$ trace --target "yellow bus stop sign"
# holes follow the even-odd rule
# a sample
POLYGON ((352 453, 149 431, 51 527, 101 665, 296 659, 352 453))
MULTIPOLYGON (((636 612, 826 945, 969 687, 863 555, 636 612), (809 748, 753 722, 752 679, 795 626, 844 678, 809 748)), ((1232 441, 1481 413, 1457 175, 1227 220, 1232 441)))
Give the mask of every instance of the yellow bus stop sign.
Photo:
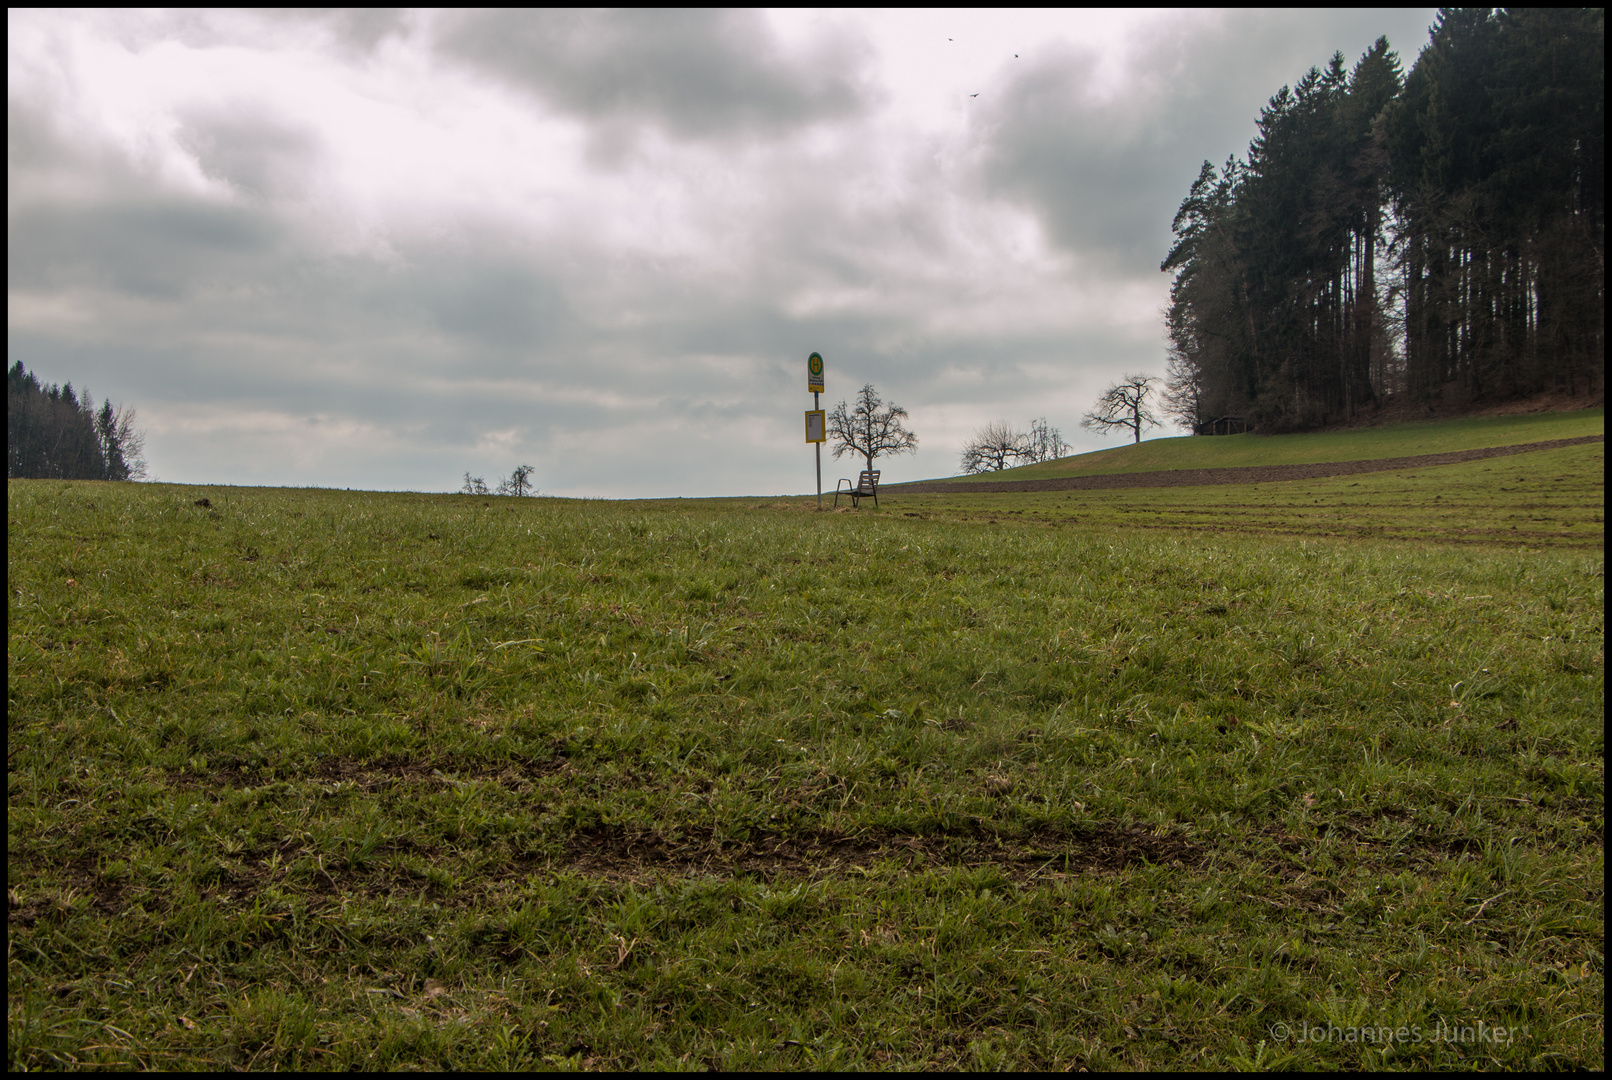
POLYGON ((824 362, 820 354, 813 352, 808 359, 808 392, 817 393, 823 392, 824 386, 824 362))

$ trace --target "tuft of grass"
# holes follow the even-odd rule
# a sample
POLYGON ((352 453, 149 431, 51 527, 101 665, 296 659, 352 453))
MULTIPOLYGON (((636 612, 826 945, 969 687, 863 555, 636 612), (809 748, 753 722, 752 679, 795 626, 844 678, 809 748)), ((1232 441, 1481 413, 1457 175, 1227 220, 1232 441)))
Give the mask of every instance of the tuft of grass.
MULTIPOLYGON (((1604 573, 1597 529, 1541 528, 1524 548, 1408 542, 1400 536, 1480 540, 1477 500, 1496 475, 1445 471, 1435 491, 1474 502, 1445 521, 1418 477, 1381 474, 1324 493, 1360 502, 1306 519, 1294 494, 1216 487, 1222 507, 1182 500, 1133 528, 1114 492, 1051 525, 1019 503, 893 500, 885 512, 803 514, 799 500, 586 501, 21 481, 8 482, 8 1051, 12 1068, 1530 1068, 1604 1065, 1604 573), (1362 519, 1382 526, 1377 539, 1319 535, 1362 519)), ((1490 506, 1495 523, 1545 499, 1558 517, 1591 505, 1583 447, 1535 455, 1530 491, 1490 506)))

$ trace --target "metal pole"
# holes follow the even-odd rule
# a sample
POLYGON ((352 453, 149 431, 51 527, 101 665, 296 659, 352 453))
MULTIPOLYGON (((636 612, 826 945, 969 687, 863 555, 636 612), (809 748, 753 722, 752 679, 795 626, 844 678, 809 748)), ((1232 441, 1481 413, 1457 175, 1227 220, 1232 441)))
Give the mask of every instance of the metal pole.
MULTIPOLYGON (((815 443, 817 484, 817 507, 821 510, 821 453, 822 443, 815 443)), ((820 408, 819 393, 814 392, 814 411, 820 408)))

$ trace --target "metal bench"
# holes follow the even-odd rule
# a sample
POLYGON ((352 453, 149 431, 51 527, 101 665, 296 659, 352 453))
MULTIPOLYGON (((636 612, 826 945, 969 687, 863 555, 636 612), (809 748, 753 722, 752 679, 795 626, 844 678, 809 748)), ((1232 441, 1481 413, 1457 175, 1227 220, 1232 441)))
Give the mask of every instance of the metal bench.
POLYGON ((841 494, 847 494, 852 500, 853 508, 859 507, 859 500, 863 497, 871 497, 878 507, 877 489, 881 470, 865 470, 860 472, 856 485, 852 487, 848 478, 841 478, 838 482, 835 494, 835 507, 841 494))

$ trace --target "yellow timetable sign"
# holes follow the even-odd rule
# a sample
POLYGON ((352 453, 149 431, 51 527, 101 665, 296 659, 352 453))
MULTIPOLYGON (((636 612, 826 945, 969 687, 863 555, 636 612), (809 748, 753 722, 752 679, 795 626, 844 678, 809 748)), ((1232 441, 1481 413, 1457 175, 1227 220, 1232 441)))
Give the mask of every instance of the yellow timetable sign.
POLYGON ((821 443, 826 441, 825 410, 806 410, 805 415, 806 443, 821 443))
MULTIPOLYGON (((817 393, 823 392, 824 386, 824 362, 820 354, 813 352, 808 359, 808 392, 817 393)), ((819 439, 810 441, 823 441, 819 439)))

